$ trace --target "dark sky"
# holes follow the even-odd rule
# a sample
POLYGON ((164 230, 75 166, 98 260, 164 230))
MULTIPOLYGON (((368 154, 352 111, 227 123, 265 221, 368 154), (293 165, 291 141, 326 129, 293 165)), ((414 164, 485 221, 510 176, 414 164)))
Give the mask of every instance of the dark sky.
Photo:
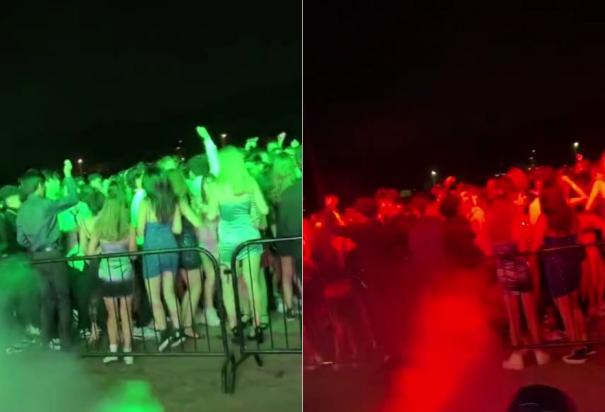
POLYGON ((126 7, 112 10, 89 6, 68 7, 4 6, 0 15, 1 75, 3 80, 0 97, 2 120, 0 124, 1 148, 0 171, 3 181, 11 180, 30 166, 51 166, 67 157, 83 156, 88 163, 117 160, 120 165, 132 163, 142 157, 152 158, 175 146, 178 139, 183 138, 191 152, 200 148, 193 127, 201 122, 217 133, 224 131, 238 139, 256 135, 263 136, 274 135, 284 129, 295 135, 301 134, 301 5, 296 2, 270 1, 257 3, 243 2, 196 2, 209 4, 194 9, 163 3, 156 7, 151 2, 142 7, 126 7))
MULTIPOLYGON (((535 148, 538 162, 559 164, 570 159, 572 141, 580 140, 582 151, 593 157, 605 148, 605 26, 597 11, 556 8, 492 9, 451 6, 432 7, 424 2, 386 6, 371 2, 352 1, 348 7, 327 4, 305 13, 304 54, 306 188, 340 192, 345 198, 362 193, 370 193, 380 184, 402 188, 421 187, 433 167, 443 175, 451 173, 470 179, 482 179, 513 164, 525 161, 535 148)), ((313 7, 307 0, 305 10, 313 7)))

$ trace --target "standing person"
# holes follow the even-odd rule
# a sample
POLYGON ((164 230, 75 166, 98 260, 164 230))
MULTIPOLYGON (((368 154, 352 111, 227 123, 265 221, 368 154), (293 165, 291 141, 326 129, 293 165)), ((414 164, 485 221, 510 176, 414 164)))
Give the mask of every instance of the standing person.
MULTIPOLYGON (((177 249, 178 245, 175 236, 182 232, 182 221, 177 199, 168 180, 160 169, 151 166, 146 172, 143 183, 147 195, 140 205, 137 232, 137 236, 143 239, 143 250, 177 249)), ((168 252, 156 254, 143 255, 143 271, 156 329, 160 334, 160 341, 158 349, 162 353, 169 345, 175 347, 183 343, 185 338, 180 325, 180 315, 174 287, 174 278, 178 268, 178 252, 168 252), (170 315, 173 328, 172 334, 168 332, 165 312, 162 300, 162 293, 170 315)))
MULTIPOLYGON (((196 250, 180 251, 180 275, 186 287, 186 291, 183 295, 181 303, 181 318, 183 322, 184 332, 188 338, 199 339, 200 335, 196 332, 194 322, 194 314, 198 306, 202 291, 201 274, 201 267, 202 263, 200 253, 196 250)), ((201 224, 201 219, 199 215, 195 213, 191 205, 191 200, 188 192, 187 183, 183 174, 180 170, 174 169, 168 172, 168 176, 179 205, 182 215, 182 233, 176 237, 180 248, 193 248, 198 246, 197 231, 201 224)))
MULTIPOLYGON (((19 243, 33 254, 33 260, 40 259, 60 258, 64 256, 61 243, 61 234, 58 223, 57 215, 61 212, 76 205, 78 201, 76 184, 72 176, 72 163, 67 159, 64 163, 64 184, 66 188, 67 195, 64 199, 52 200, 45 197, 44 179, 39 173, 31 171, 22 180, 21 192, 24 202, 17 215, 17 239, 19 243)), ((62 349, 69 349, 71 345, 70 327, 71 319, 71 308, 69 282, 66 263, 46 263, 37 265, 40 275, 41 301, 41 323, 44 342, 50 344, 55 312, 58 308, 59 320, 59 333, 62 349)))
MULTIPOLYGON (((296 177, 296 162, 289 156, 283 154, 278 156, 274 164, 274 178, 278 201, 277 206, 277 237, 293 237, 302 235, 302 179, 296 177)), ((296 319, 293 304, 293 288, 295 276, 302 274, 302 244, 296 240, 277 244, 280 254, 281 264, 282 286, 286 311, 286 319, 290 321, 296 319)))
MULTIPOLYGON (((573 210, 568 204, 555 172, 551 170, 545 177, 540 195, 541 214, 537 223, 533 249, 537 250, 541 247, 548 249, 543 255, 544 273, 548 289, 562 318, 569 340, 576 342, 587 339, 584 317, 579 304, 579 292, 582 262, 585 256, 584 251, 577 239, 578 227, 577 217, 573 210), (548 251, 551 247, 556 250, 548 251)), ((578 364, 586 362, 588 356, 592 351, 588 346, 582 346, 575 349, 562 359, 567 363, 578 364)))
MULTIPOLYGON (((107 312, 107 329, 111 355, 104 358, 103 363, 117 362, 118 344, 120 335, 118 325, 121 325, 121 335, 123 343, 124 362, 128 365, 133 364, 133 357, 128 355, 132 350, 132 322, 133 267, 128 256, 103 259, 99 262, 100 291, 104 301, 107 312)), ((111 183, 108 188, 106 200, 94 224, 94 228, 88 249, 88 255, 95 255, 100 245, 101 254, 120 253, 136 250, 136 245, 134 231, 130 226, 128 209, 123 192, 116 183, 111 183)))
MULTIPOLYGON (((525 317, 531 337, 531 344, 535 345, 540 342, 539 325, 535 301, 532 291, 534 286, 532 280, 528 256, 522 254, 528 251, 528 245, 524 238, 522 228, 526 221, 522 207, 514 203, 514 192, 507 178, 501 178, 496 181, 496 185, 492 200, 487 210, 486 219, 484 230, 487 243, 485 251, 487 255, 496 257, 496 274, 500 284, 508 316, 510 337, 513 348, 522 345, 522 333, 520 319, 521 313, 525 317)), ((503 362, 503 367, 507 369, 520 370, 524 368, 523 352, 515 350, 508 359, 503 362)), ((538 365, 543 365, 549 362, 548 354, 540 350, 533 350, 538 365)))
MULTIPOLYGON (((246 168, 243 154, 235 147, 229 146, 219 151, 219 160, 220 170, 216 182, 211 185, 208 190, 209 203, 207 217, 211 221, 220 216, 219 229, 219 248, 220 262, 223 269, 223 291, 225 304, 231 329, 235 334, 236 318, 233 296, 233 287, 228 270, 230 266, 233 253, 238 246, 244 242, 261 238, 260 233, 253 220, 252 211, 255 207, 259 216, 266 216, 269 211, 268 206, 258 184, 249 174, 246 168)), ((261 278, 260 267, 260 260, 263 249, 259 244, 244 249, 236 258, 243 271, 243 275, 253 307, 254 335, 249 335, 249 339, 255 339, 259 342, 263 342, 262 321, 262 314, 266 308, 262 308, 264 283, 261 278)))

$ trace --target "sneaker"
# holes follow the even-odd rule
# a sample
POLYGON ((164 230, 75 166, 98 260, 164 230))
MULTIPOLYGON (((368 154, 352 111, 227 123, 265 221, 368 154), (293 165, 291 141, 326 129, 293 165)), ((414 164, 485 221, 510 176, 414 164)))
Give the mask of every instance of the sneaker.
POLYGON ((110 355, 112 356, 107 356, 103 358, 103 362, 104 364, 108 364, 111 363, 116 362, 119 360, 118 356, 114 355, 110 355))
POLYGON ((284 313, 284 304, 280 295, 276 295, 275 298, 275 303, 277 310, 278 313, 284 313))
POLYGON ((127 354, 131 353, 131 352, 130 348, 129 350, 124 349, 123 354, 124 352, 123 360, 125 364, 129 366, 133 364, 134 363, 134 359, 133 356, 127 354))
POLYGON ((59 339, 55 338, 56 339, 52 339, 49 343, 49 348, 52 350, 56 351, 60 351, 61 349, 61 344, 59 339))
POLYGON ((296 320, 297 318, 295 314, 293 309, 288 309, 286 312, 285 317, 288 322, 296 320))
POLYGON ((220 326, 220 319, 215 308, 208 308, 204 310, 204 319, 207 323, 208 326, 212 327, 216 327, 220 326))
POLYGON ((508 359, 502 362, 502 366, 504 369, 511 370, 516 370, 518 371, 523 369, 524 367, 524 362, 523 357, 521 353, 515 351, 515 352, 512 353, 508 359))
POLYGON ((586 348, 583 348, 579 349, 574 349, 570 354, 563 357, 563 361, 566 363, 571 364, 582 364, 586 362, 587 360, 587 352, 586 348))
POLYGON ((30 324, 31 325, 27 325, 25 329, 26 333, 27 334, 33 336, 40 336, 40 329, 30 324))
POLYGON ((548 364, 550 361, 550 356, 545 352, 541 350, 538 349, 534 351, 534 353, 537 364, 541 366, 548 364))
POLYGON ((170 344, 172 348, 174 348, 180 345, 184 342, 186 341, 186 337, 184 333, 182 331, 178 330, 173 333, 173 334, 171 338, 171 342, 170 344))
POLYGON ((587 356, 597 355, 597 352, 592 345, 586 345, 586 348, 585 346, 587 356))
POLYGON ((158 347, 158 351, 161 352, 165 351, 172 342, 172 336, 167 332, 169 331, 165 330, 160 332, 161 335, 160 340, 158 347))

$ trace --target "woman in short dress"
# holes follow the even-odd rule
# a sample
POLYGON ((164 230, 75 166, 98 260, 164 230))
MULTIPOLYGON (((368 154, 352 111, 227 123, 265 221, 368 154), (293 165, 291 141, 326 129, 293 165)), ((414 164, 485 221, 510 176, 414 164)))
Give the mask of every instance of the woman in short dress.
MULTIPOLYGON (((176 249, 178 245, 175 235, 182 234, 182 222, 178 201, 167 178, 163 172, 155 167, 150 167, 144 176, 143 185, 147 196, 141 203, 139 211, 139 219, 137 227, 137 236, 144 239, 143 250, 155 250, 176 249)), ((183 343, 185 339, 184 333, 181 329, 181 320, 174 285, 174 278, 177 272, 179 256, 177 252, 166 252, 162 253, 148 254, 143 256, 143 272, 148 293, 152 308, 155 328, 160 333, 159 352, 165 351, 168 346, 175 347, 183 343), (162 295, 168 309, 173 329, 172 334, 168 331, 162 295)))
MULTIPOLYGON (((219 216, 219 254, 223 275, 223 297, 227 312, 229 325, 235 334, 236 318, 233 296, 233 285, 228 271, 235 249, 244 242, 261 238, 260 233, 254 222, 252 211, 254 207, 259 215, 266 216, 269 210, 258 183, 250 176, 246 168, 243 154, 236 147, 226 147, 219 152, 220 171, 216 180, 208 189, 209 201, 207 217, 211 222, 219 216)), ((241 251, 236 258, 240 265, 252 305, 254 332, 248 338, 263 342, 263 335, 261 326, 263 311, 263 296, 265 283, 261 278, 260 261, 263 250, 262 245, 254 245, 241 251)))
MULTIPOLYGON (((532 344, 538 344, 540 340, 539 326, 536 307, 533 292, 534 286, 530 272, 529 257, 523 253, 528 251, 529 244, 525 241, 523 234, 523 226, 528 224, 527 218, 523 212, 523 206, 515 204, 513 196, 514 192, 512 184, 508 178, 501 178, 496 181, 490 205, 487 210, 484 229, 486 238, 486 254, 494 256, 496 265, 496 274, 501 287, 508 316, 511 344, 515 347, 522 345, 521 314, 525 316, 530 334, 532 344)), ((505 369, 521 370, 524 366, 523 351, 515 350, 502 364, 505 369)), ((549 360, 549 356, 541 350, 533 350, 538 365, 546 364, 549 360)))
MULTIPOLYGON (((579 302, 579 291, 581 279, 582 263, 585 257, 585 252, 578 240, 578 221, 577 216, 573 209, 568 205, 566 197, 556 173, 552 171, 544 180, 540 195, 541 214, 536 225, 536 236, 534 240, 534 250, 543 248, 542 259, 546 284, 561 316, 569 339, 575 342, 586 340, 587 336, 584 318, 579 302)), ((586 346, 581 346, 571 350, 573 351, 562 359, 567 363, 576 364, 584 363, 592 350, 586 346)))
MULTIPOLYGON (((121 333, 123 346, 124 362, 129 365, 133 363, 133 357, 128 355, 132 350, 132 336, 131 332, 133 281, 133 267, 128 256, 102 259, 99 263, 99 270, 100 292, 103 298, 107 312, 107 329, 111 355, 104 358, 104 363, 114 362, 118 360, 118 346, 120 333, 117 326, 121 324, 121 333)), ((96 255, 100 246, 101 254, 120 253, 136 250, 135 238, 134 233, 130 225, 128 208, 122 191, 116 183, 111 183, 108 188, 108 194, 103 206, 94 224, 93 231, 88 247, 88 255, 96 255)))

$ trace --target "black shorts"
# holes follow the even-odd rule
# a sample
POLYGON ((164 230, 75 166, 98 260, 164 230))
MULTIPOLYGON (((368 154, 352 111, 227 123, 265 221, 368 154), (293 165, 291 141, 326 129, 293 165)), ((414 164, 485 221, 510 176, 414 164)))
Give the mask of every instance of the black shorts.
POLYGON ((105 298, 118 298, 132 296, 134 287, 134 281, 130 280, 115 282, 111 282, 100 280, 100 287, 101 295, 105 298))

